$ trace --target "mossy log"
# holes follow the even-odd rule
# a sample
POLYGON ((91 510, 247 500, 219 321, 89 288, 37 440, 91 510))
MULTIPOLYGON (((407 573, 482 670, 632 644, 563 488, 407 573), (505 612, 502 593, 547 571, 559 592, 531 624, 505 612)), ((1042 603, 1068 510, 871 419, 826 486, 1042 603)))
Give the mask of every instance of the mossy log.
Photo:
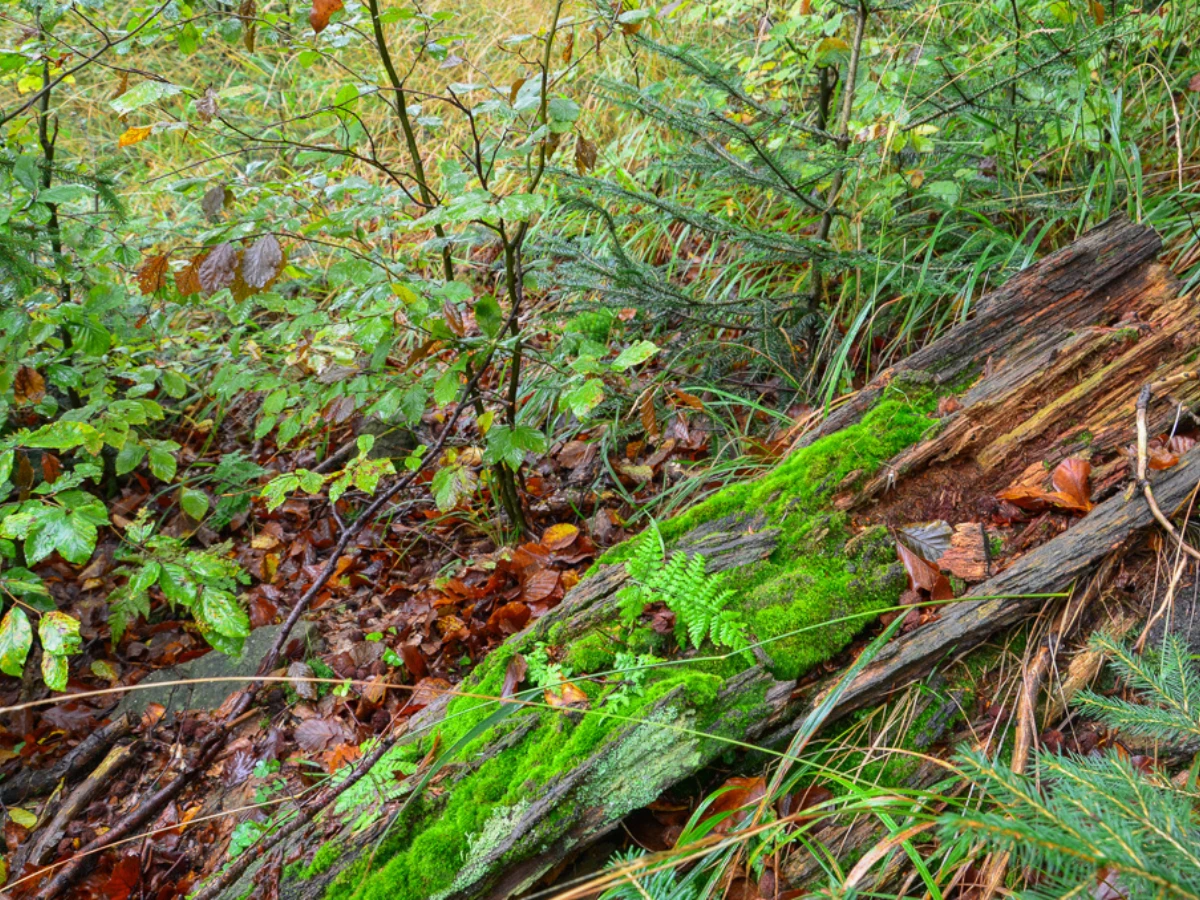
MULTIPOLYGON (((787 460, 762 479, 730 487, 661 528, 673 550, 705 554, 710 572, 725 571, 756 647, 754 654, 674 653, 652 628, 624 623, 615 594, 626 581, 627 546, 617 548, 550 613, 495 651, 460 688, 476 697, 444 697, 413 719, 404 738, 290 849, 281 896, 297 898, 500 898, 519 892, 736 742, 784 742, 825 688, 803 675, 837 655, 906 586, 887 527, 940 517, 954 523, 986 521, 998 490, 1039 475, 1067 456, 1085 454, 1093 464, 1096 509, 1058 534, 1051 527, 1061 516, 1030 525, 1027 552, 1005 553, 1006 566, 927 624, 893 641, 860 673, 838 702, 835 715, 878 701, 942 661, 1027 616, 1045 602, 1029 595, 1064 589, 1153 520, 1141 496, 1125 497, 1135 398, 1140 384, 1184 368, 1196 354, 1200 312, 1155 257, 1161 244, 1152 229, 1115 219, 1020 274, 978 303, 974 317, 876 380, 801 440, 787 460), (483 700, 500 694, 510 660, 545 651, 567 665, 588 697, 586 710, 483 700), (635 681, 609 675, 616 651, 672 658, 635 681)), ((1200 452, 1154 478, 1155 495, 1168 513, 1187 500, 1200 477, 1200 452)), ((1200 396, 1196 384, 1181 384, 1174 399, 1188 407, 1200 396)), ((1151 427, 1169 425, 1177 411, 1163 402, 1151 427)))

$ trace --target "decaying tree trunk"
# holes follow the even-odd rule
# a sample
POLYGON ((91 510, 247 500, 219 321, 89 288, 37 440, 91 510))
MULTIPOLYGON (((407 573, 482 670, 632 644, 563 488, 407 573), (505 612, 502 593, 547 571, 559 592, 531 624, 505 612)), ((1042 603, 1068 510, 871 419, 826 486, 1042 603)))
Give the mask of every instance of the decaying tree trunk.
MULTIPOLYGON (((1031 548, 994 573, 996 560, 977 561, 988 577, 934 620, 896 639, 863 669, 835 705, 834 716, 877 702, 953 654, 960 654, 1037 610, 1046 601, 1028 596, 1067 589, 1116 548, 1153 523, 1143 497, 1130 494, 1128 446, 1134 441, 1134 404, 1140 385, 1189 366, 1200 330, 1200 312, 1155 258, 1161 244, 1152 230, 1114 219, 1022 273, 980 301, 974 317, 879 378, 797 443, 803 447, 857 423, 901 373, 918 373, 936 385, 970 385, 936 424, 936 432, 898 455, 864 481, 830 491, 829 508, 847 512, 856 528, 943 519, 953 523, 979 523, 995 510, 994 493, 1016 483, 1033 484, 1062 459, 1085 452, 1092 459, 1095 509, 1052 537, 1038 532, 1064 516, 1033 522, 1024 539, 1031 548)), ((730 678, 702 710, 676 691, 619 728, 586 758, 537 787, 525 801, 501 809, 458 845, 441 848, 455 859, 455 879, 429 894, 453 898, 504 897, 520 891, 673 784, 707 764, 725 745, 692 732, 699 727, 741 741, 784 742, 825 691, 824 685, 777 679, 762 660, 730 678)), ((380 803, 364 817, 362 808, 327 812, 291 853, 302 868, 322 841, 338 847, 304 875, 284 878, 285 897, 354 896, 421 896, 419 881, 387 886, 388 861, 435 823, 457 786, 515 747, 533 725, 505 730, 419 788, 432 797, 393 820, 405 799, 393 767, 379 764, 380 803)), ((609 566, 571 590, 561 606, 512 640, 566 642, 615 617, 615 593, 627 579, 623 566, 609 566)), ((704 551, 711 571, 731 569, 769 557, 783 537, 752 516, 707 523, 678 541, 679 548, 704 551)), ((1188 500, 1200 479, 1200 452, 1191 451, 1175 466, 1152 477, 1155 495, 1168 516, 1188 500)), ((1162 400, 1151 412, 1151 429, 1169 429, 1177 414, 1200 398, 1200 386, 1180 384, 1172 404, 1162 400)), ((438 702, 416 717, 410 729, 425 734, 445 714, 448 702, 438 702)), ((245 880, 227 896, 245 891, 245 880)))

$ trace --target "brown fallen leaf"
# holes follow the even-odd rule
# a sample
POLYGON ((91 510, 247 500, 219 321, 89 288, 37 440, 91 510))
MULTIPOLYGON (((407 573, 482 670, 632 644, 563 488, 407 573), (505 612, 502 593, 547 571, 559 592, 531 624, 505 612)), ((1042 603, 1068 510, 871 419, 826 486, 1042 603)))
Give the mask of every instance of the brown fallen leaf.
POLYGON ((703 817, 705 819, 730 813, 714 826, 713 831, 720 834, 727 833, 735 828, 749 816, 752 807, 762 800, 766 792, 765 778, 760 777, 732 777, 725 782, 721 789, 721 793, 710 804, 703 817))
POLYGON ((589 700, 586 694, 573 683, 563 683, 559 688, 557 692, 550 688, 545 689, 544 696, 545 702, 551 706, 561 708, 576 708, 580 709, 587 708, 589 700))
POLYGON ((343 0, 313 0, 312 8, 308 19, 315 34, 320 34, 329 24, 332 14, 344 8, 343 0))

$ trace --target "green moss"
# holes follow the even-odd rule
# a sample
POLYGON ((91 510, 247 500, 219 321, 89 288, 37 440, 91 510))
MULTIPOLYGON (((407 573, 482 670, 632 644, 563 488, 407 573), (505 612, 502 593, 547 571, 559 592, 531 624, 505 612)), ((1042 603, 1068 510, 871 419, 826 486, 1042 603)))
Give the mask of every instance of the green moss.
POLYGON ((319 847, 307 866, 294 866, 285 871, 286 878, 292 879, 307 880, 322 874, 332 868, 342 854, 342 848, 333 842, 328 842, 319 847))
MULTIPOLYGON (((742 734, 748 722, 762 717, 768 679, 717 720, 706 713, 727 681, 754 663, 749 653, 725 658, 704 658, 648 671, 639 693, 625 697, 612 716, 603 704, 613 687, 599 682, 578 682, 593 704, 588 711, 524 709, 475 736, 497 708, 496 701, 459 696, 449 703, 436 743, 443 753, 472 737, 438 779, 438 788, 414 799, 394 823, 370 860, 357 860, 335 880, 327 895, 331 900, 426 900, 470 885, 512 832, 547 785, 602 749, 619 734, 627 735, 598 761, 573 800, 617 816, 652 800, 663 785, 712 757, 725 745, 703 734, 742 734), (504 751, 485 757, 498 741, 509 742, 504 751)), ((731 485, 691 511, 659 526, 669 542, 702 524, 719 519, 750 520, 752 528, 778 528, 779 538, 771 557, 729 575, 729 583, 755 640, 762 642, 775 676, 793 678, 839 651, 869 620, 866 616, 835 621, 859 613, 872 613, 894 602, 905 584, 891 541, 882 530, 851 538, 844 514, 828 512, 828 498, 866 480, 884 462, 925 434, 937 399, 926 385, 895 384, 861 422, 800 450, 762 479, 731 485)), ((600 628, 566 642, 566 631, 556 624, 545 633, 552 644, 570 643, 565 662, 574 672, 599 672, 611 666, 615 649, 663 655, 667 638, 644 626, 632 630, 621 639, 600 628)), ((529 648, 512 642, 494 650, 461 687, 470 693, 499 698, 509 660, 529 648)), ((433 748, 433 735, 425 735, 388 755, 384 774, 411 764, 433 748)), ((547 840, 561 839, 561 828, 548 820, 530 832, 547 840)), ((536 851, 540 838, 532 837, 510 852, 519 859, 536 851)), ((629 554, 628 542, 605 555, 604 562, 619 562, 629 554)), ((554 813, 560 827, 580 811, 566 805, 554 813)))
POLYGON ((597 672, 610 668, 614 660, 616 647, 613 636, 602 632, 594 632, 572 642, 568 648, 564 663, 574 671, 580 673, 590 673, 597 672))

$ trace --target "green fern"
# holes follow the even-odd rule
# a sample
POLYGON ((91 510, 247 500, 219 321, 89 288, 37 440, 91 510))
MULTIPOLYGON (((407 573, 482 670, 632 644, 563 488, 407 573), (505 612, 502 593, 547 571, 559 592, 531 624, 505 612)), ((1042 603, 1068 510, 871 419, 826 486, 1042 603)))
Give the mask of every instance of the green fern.
POLYGON ((723 574, 707 574, 705 557, 701 554, 673 553, 668 560, 658 528, 653 523, 638 539, 634 554, 624 564, 632 582, 617 593, 625 622, 632 623, 642 614, 649 603, 663 602, 676 615, 676 636, 679 643, 698 648, 707 640, 717 647, 740 651, 749 647, 745 623, 737 611, 727 608, 735 593, 726 586, 723 574))

